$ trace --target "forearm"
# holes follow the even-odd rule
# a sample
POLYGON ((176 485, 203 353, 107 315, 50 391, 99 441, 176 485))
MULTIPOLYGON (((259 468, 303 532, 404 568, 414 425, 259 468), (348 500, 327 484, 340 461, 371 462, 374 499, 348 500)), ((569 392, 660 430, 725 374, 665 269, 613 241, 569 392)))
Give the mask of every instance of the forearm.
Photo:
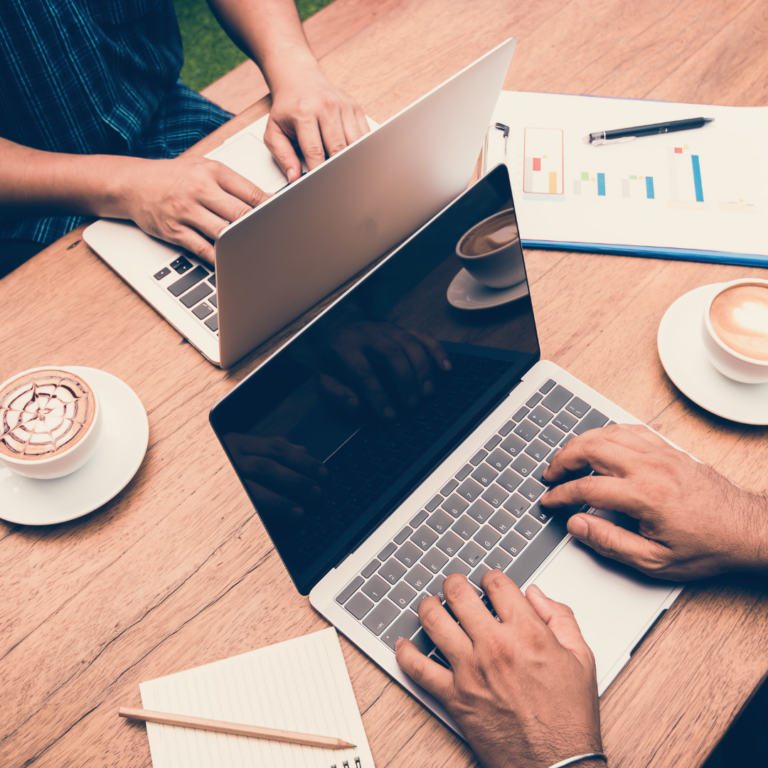
POLYGON ((259 65, 273 93, 280 87, 282 81, 291 78, 298 71, 304 71, 308 68, 318 68, 318 64, 309 47, 293 0, 208 0, 219 21, 236 44, 259 65))
POLYGON ((741 492, 734 500, 733 507, 724 517, 730 517, 732 521, 732 535, 725 539, 728 550, 726 554, 731 570, 768 573, 768 494, 741 492))
POLYGON ((79 213, 87 215, 123 217, 120 178, 138 161, 134 158, 99 155, 78 155, 40 151, 0 138, 0 214, 5 215, 26 215, 53 212, 79 213))

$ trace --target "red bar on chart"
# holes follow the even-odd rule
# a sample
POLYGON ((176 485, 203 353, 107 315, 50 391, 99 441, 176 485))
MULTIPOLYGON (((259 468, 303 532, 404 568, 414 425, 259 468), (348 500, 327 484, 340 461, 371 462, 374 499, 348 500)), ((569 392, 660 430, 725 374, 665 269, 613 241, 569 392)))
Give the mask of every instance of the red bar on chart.
POLYGON ((674 148, 674 152, 680 154, 682 154, 683 150, 682 148, 676 148, 678 147, 674 148))
POLYGON ((541 169, 541 158, 533 158, 533 170, 536 171, 540 171, 541 169))

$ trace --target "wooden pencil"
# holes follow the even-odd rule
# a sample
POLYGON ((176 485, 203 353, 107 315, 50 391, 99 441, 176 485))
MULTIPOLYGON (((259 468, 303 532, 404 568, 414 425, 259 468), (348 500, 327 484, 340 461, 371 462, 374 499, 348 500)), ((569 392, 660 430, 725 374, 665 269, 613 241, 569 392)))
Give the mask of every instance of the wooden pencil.
POLYGON ((121 717, 165 724, 199 729, 302 745, 333 749, 353 748, 355 745, 338 738, 299 733, 277 729, 272 729, 249 725, 237 724, 203 718, 121 707, 118 712, 121 717))

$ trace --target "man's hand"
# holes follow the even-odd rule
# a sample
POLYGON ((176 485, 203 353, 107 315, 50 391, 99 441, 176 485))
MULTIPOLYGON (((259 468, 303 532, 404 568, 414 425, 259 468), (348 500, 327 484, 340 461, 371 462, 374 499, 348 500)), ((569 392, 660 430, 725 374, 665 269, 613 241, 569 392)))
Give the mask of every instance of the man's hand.
POLYGON ((148 234, 182 247, 213 265, 215 257, 212 242, 227 225, 239 218, 267 199, 269 195, 222 163, 201 157, 181 156, 170 160, 153 160, 131 159, 129 163, 121 163, 117 166, 122 173, 118 181, 119 197, 116 206, 118 216, 131 219, 148 234))
POLYGON ((603 555, 635 567, 651 576, 676 580, 696 579, 730 570, 764 570, 768 565, 768 500, 763 496, 743 491, 710 468, 697 462, 645 427, 632 425, 614 426, 589 431, 572 440, 556 455, 543 478, 549 483, 562 483, 545 494, 540 502, 547 507, 588 504, 596 508, 621 512, 639 520, 639 530, 636 534, 596 516, 581 513, 571 517, 567 527, 571 534, 603 555), (569 474, 588 466, 598 474, 565 482, 569 474))
POLYGON ((486 573, 481 582, 500 620, 495 620, 464 576, 450 574, 443 585, 447 604, 462 626, 457 625, 436 596, 424 599, 419 606, 419 617, 426 632, 451 664, 451 671, 422 655, 408 639, 397 641, 397 661, 407 674, 442 703, 460 727, 485 768, 542 768, 574 755, 602 751, 594 659, 569 608, 546 597, 537 586, 530 587, 525 597, 514 583, 497 569, 486 573))
MULTIPOLYGON (((345 93, 334 86, 324 77, 315 62, 305 64, 302 70, 281 73, 273 89, 273 103, 264 137, 265 144, 272 153, 291 183, 301 176, 301 166, 296 147, 300 150, 310 171, 370 130, 362 108, 345 93)), ((286 61, 285 70, 290 65, 286 61)))

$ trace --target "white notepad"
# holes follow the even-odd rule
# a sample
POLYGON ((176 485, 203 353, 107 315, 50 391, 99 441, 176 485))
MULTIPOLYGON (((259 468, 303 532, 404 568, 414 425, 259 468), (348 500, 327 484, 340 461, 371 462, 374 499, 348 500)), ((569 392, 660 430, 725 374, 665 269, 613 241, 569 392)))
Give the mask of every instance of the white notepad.
POLYGON ((144 709, 340 738, 356 745, 356 749, 330 750, 154 723, 146 723, 154 768, 375 768, 336 631, 330 628, 315 633, 169 676, 140 684, 144 709))

